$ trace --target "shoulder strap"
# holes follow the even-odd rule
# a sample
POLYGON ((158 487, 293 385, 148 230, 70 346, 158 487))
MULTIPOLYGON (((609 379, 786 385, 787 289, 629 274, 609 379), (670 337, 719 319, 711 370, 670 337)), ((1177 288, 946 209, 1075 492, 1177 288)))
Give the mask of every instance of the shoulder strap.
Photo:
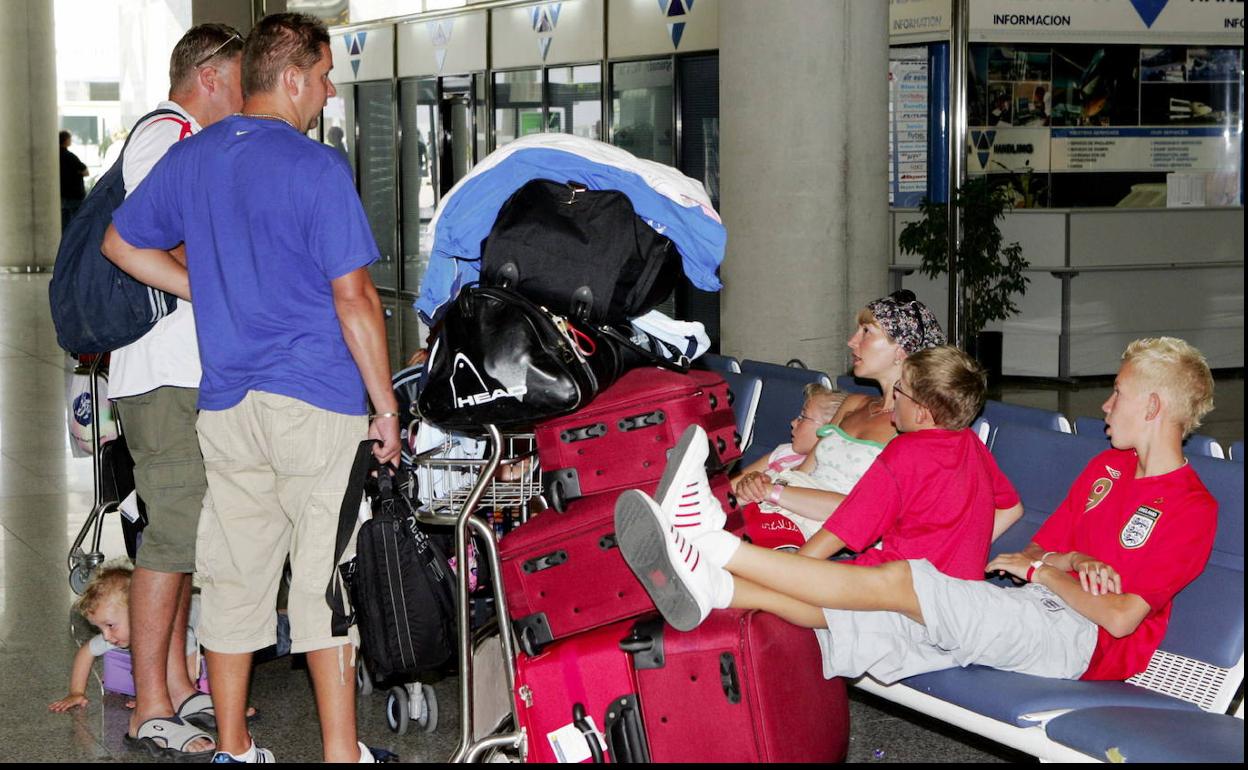
POLYGON ((332 573, 325 595, 327 602, 333 613, 332 630, 334 636, 346 635, 350 622, 338 566, 354 532, 364 494, 364 486, 368 473, 376 462, 372 453, 373 445, 380 442, 370 439, 361 442, 358 446, 339 513, 332 573))
POLYGON ((142 117, 135 123, 125 141, 122 151, 122 158, 132 138, 137 134, 147 121, 155 117, 166 115, 173 116, 183 127, 183 132, 179 139, 185 138, 190 132, 190 122, 184 118, 182 114, 175 110, 167 108, 158 108, 148 113, 142 117))
POLYGON ((672 361, 656 354, 648 349, 633 342, 631 338, 611 325, 602 325, 595 328, 601 335, 621 348, 625 349, 640 357, 651 364, 680 373, 687 373, 689 368, 682 355, 681 361, 672 361))

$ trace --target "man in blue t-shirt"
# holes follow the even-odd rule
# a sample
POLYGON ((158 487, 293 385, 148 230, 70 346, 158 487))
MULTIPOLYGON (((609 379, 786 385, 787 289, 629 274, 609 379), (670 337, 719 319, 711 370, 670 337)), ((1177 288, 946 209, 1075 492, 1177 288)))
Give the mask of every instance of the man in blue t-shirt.
POLYGON ((342 647, 358 640, 334 636, 324 592, 333 572, 337 516, 357 445, 367 436, 382 442, 374 452, 382 462, 395 462, 399 449, 397 404, 391 388, 385 333, 379 299, 366 268, 379 254, 342 154, 305 136, 335 89, 328 79, 333 60, 324 24, 300 14, 275 14, 262 20, 247 39, 243 54, 244 110, 175 145, 116 213, 103 247, 107 256, 141 281, 194 300, 203 373, 197 427, 209 482, 197 542, 197 571, 203 582, 203 612, 198 636, 206 649, 219 736, 217 761, 272 761, 272 753, 255 747, 244 718, 252 652, 274 643, 273 607, 287 554, 292 568, 288 607, 293 652, 306 652, 316 696, 326 762, 372 760, 370 752, 356 741, 353 652, 342 647), (167 251, 185 241, 186 267, 167 251), (367 400, 376 412, 369 424, 367 400))

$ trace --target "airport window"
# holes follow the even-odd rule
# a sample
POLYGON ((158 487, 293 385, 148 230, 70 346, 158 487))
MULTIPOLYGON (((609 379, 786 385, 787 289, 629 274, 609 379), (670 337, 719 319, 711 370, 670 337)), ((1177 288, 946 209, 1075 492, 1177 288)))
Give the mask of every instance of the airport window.
POLYGON ((355 172, 356 144, 354 106, 354 86, 340 84, 337 88, 337 95, 328 99, 322 113, 323 139, 324 143, 336 148, 346 156, 354 176, 355 172))
POLYGON ((674 62, 669 58, 648 61, 618 62, 612 65, 611 88, 611 143, 629 151, 639 157, 670 165, 674 165, 674 62))
POLYGON ((357 116, 359 127, 359 187, 361 200, 382 256, 369 269, 378 288, 397 289, 397 278, 395 266, 397 214, 396 207, 396 187, 395 126, 393 106, 394 92, 393 86, 389 81, 360 84, 356 86, 358 97, 357 116))
POLYGON ((602 139, 602 74, 601 65, 593 65, 551 68, 547 70, 547 110, 546 131, 567 133, 586 138, 602 139))
POLYGON ((438 164, 438 149, 434 134, 437 105, 437 82, 434 77, 401 81, 400 86, 400 103, 402 130, 401 157, 402 187, 402 289, 416 292, 427 264, 432 244, 427 242, 428 225, 432 218, 437 200, 435 189, 438 164))
POLYGON ((494 72, 494 133, 495 147, 501 147, 520 137, 542 131, 542 107, 543 73, 540 69, 494 72))

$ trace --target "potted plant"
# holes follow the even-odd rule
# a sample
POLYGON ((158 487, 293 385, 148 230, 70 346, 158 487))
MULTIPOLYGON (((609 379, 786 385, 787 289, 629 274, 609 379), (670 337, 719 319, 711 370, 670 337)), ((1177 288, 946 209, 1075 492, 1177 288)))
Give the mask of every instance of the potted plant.
MULTIPOLYGON (((1012 206, 1010 191, 1005 187, 994 187, 987 176, 969 178, 955 194, 954 204, 960 211, 963 235, 957 255, 957 267, 965 300, 966 337, 965 346, 992 374, 999 376, 1001 368, 1001 332, 984 332, 984 328, 990 321, 1003 320, 1019 312, 1013 298, 1023 295, 1030 279, 1022 273, 1029 265, 1018 242, 1004 244, 998 223, 1012 206)), ((948 272, 948 206, 925 199, 920 204, 921 219, 904 226, 899 238, 901 253, 920 255, 920 272, 932 279, 948 272)), ((950 340, 957 341, 956 330, 950 330, 950 340)))

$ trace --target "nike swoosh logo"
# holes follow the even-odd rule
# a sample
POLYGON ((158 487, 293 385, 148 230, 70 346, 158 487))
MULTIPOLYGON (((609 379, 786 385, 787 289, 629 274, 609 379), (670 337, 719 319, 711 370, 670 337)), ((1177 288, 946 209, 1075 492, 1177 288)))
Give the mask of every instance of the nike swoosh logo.
POLYGON ((249 131, 247 130, 236 130, 235 135, 237 136, 241 136, 249 133, 249 131))

